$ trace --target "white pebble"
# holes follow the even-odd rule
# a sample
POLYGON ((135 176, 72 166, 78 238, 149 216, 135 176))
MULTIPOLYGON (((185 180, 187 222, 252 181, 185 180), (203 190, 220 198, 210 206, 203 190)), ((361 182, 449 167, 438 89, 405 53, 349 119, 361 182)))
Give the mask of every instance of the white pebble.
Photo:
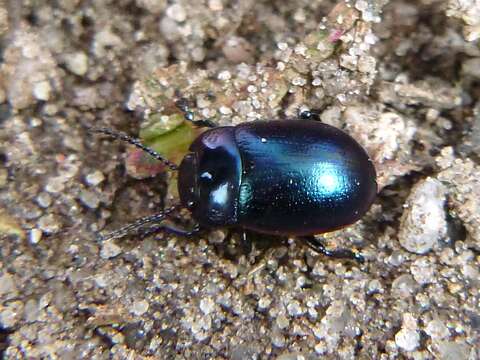
POLYGON ((423 285, 431 283, 435 280, 435 273, 436 265, 424 258, 419 258, 411 265, 410 270, 414 278, 419 284, 423 285))
POLYGON ((406 202, 404 212, 402 216, 399 234, 399 242, 408 251, 419 254, 425 254, 437 245, 439 240, 445 236, 447 228, 444 206, 446 190, 444 185, 438 180, 432 178, 428 178, 414 186, 406 202))
POLYGON ((74 74, 80 76, 82 76, 86 74, 88 70, 88 59, 87 55, 83 52, 79 51, 81 52, 77 52, 70 54, 66 55, 65 60, 65 64, 67 69, 74 74))
POLYGON ((210 314, 214 309, 215 305, 214 301, 209 297, 205 298, 200 301, 200 310, 206 315, 210 314))
POLYGON ((227 70, 223 70, 225 71, 221 71, 218 75, 217 78, 220 80, 227 80, 231 79, 231 73, 227 70))
POLYGON ((121 252, 121 248, 117 245, 115 244, 113 240, 107 240, 102 244, 102 248, 100 254, 100 255, 103 259, 107 259, 112 258, 119 255, 121 252))
POLYGON ((395 342, 397 346, 406 351, 414 351, 420 344, 420 335, 417 328, 417 321, 414 315, 409 313, 405 313, 403 317, 403 322, 401 330, 395 335, 395 342))
POLYGON ((58 232, 60 229, 60 225, 57 218, 52 214, 48 214, 50 215, 45 215, 41 217, 38 221, 38 227, 44 232, 50 234, 58 232))
POLYGON ((3 306, 0 312, 0 325, 4 328, 11 328, 15 326, 19 321, 22 318, 24 305, 21 301, 13 301, 15 302, 10 302, 3 306))
POLYGON ((397 346, 402 349, 406 351, 413 351, 419 346, 420 336, 418 332, 413 330, 405 329, 401 329, 395 336, 395 341, 397 346))
POLYGON ((134 315, 139 316, 143 315, 144 313, 148 311, 149 307, 149 303, 146 300, 142 299, 144 300, 135 301, 133 304, 131 311, 134 315))
POLYGON ((301 315, 304 312, 301 307, 299 302, 297 301, 291 301, 287 306, 287 310, 289 314, 290 315, 294 317, 301 315))
POLYGON ((222 11, 223 9, 223 5, 221 0, 209 0, 208 3, 208 7, 213 11, 222 11))
POLYGON ((268 297, 263 297, 259 299, 258 304, 259 309, 263 310, 267 309, 270 305, 271 303, 271 299, 268 297))
POLYGON ((35 244, 39 243, 42 237, 42 232, 40 229, 34 228, 35 229, 31 229, 29 235, 29 241, 31 244, 35 244))
POLYGON ((87 190, 82 190, 80 193, 79 198, 82 203, 86 206, 92 209, 95 209, 99 207, 100 201, 99 197, 94 192, 87 190))
POLYGON ((276 319, 276 323, 280 330, 281 329, 285 329, 289 326, 290 322, 288 318, 283 314, 280 314, 276 319))
POLYGON ((8 273, 4 273, 0 278, 0 294, 4 299, 8 299, 12 296, 16 296, 17 295, 16 280, 14 276, 8 273))
POLYGON ((444 339, 450 336, 450 333, 447 327, 442 321, 438 320, 435 319, 428 322, 427 327, 426 325, 425 332, 433 339, 444 339))
POLYGON ((182 22, 186 20, 187 15, 185 10, 183 6, 179 4, 173 4, 167 8, 166 13, 168 17, 178 22, 182 22))
POLYGON ((47 101, 50 99, 51 91, 51 86, 49 82, 47 80, 36 83, 33 88, 33 94, 36 99, 42 101, 47 101))
POLYGON ((86 175, 85 179, 88 185, 93 186, 97 186, 104 181, 105 177, 103 173, 101 171, 97 170, 93 172, 87 175, 86 175))

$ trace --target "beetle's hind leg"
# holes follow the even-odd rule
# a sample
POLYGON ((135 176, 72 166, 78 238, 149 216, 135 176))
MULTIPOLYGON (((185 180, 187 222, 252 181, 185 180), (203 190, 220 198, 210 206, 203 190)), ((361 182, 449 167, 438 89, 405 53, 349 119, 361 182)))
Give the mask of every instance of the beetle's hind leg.
POLYGON ((330 250, 325 247, 321 240, 317 239, 313 236, 305 236, 300 238, 305 240, 308 246, 313 250, 326 256, 330 257, 348 259, 352 259, 364 264, 365 259, 362 255, 353 251, 346 249, 342 249, 330 250))
POLYGON ((194 114, 190 109, 187 98, 181 98, 175 102, 176 107, 183 113, 184 117, 185 120, 193 124, 194 126, 199 127, 203 127, 214 128, 218 126, 210 119, 203 119, 195 120, 194 115, 194 114))

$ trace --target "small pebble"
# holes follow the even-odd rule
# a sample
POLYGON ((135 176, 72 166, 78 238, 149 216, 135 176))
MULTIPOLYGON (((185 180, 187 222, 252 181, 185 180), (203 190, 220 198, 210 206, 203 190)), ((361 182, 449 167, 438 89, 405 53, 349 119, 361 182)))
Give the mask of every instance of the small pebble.
POLYGON ((478 359, 470 348, 468 344, 462 342, 446 341, 440 341, 437 345, 438 355, 438 359, 445 360, 467 360, 478 359), (471 355, 472 353, 473 357, 471 355))
POLYGON ((227 70, 223 70, 225 71, 221 71, 218 75, 217 78, 220 80, 230 80, 231 78, 231 73, 227 70))
POLYGON ((476 281, 480 278, 480 273, 479 269, 474 266, 466 264, 461 268, 462 274, 467 278, 476 281))
POLYGON ((410 270, 414 278, 419 284, 424 285, 433 282, 435 278, 435 270, 436 266, 427 259, 419 258, 411 265, 410 270))
POLYGON ((284 347, 286 343, 285 338, 285 336, 278 331, 274 331, 272 334, 271 339, 272 343, 275 347, 280 348, 284 347))
POLYGON ((36 201, 39 206, 43 208, 47 208, 51 205, 52 201, 52 198, 50 194, 46 192, 42 192, 37 196, 36 201))
POLYGON ((50 193, 60 193, 64 190, 65 186, 65 180, 64 178, 57 176, 59 177, 53 177, 49 178, 45 186, 45 190, 50 193))
POLYGON ((39 243, 42 237, 42 231, 39 229, 35 229, 37 228, 30 230, 29 237, 29 241, 31 244, 35 244, 39 243))
POLYGON ((105 179, 105 178, 104 174, 100 171, 99 170, 95 170, 95 171, 86 175, 85 180, 88 185, 93 187, 97 186, 102 183, 105 179))
POLYGON ((215 302, 209 297, 201 299, 200 304, 200 310, 206 315, 210 314, 214 309, 215 307, 215 302))
POLYGON ((417 322, 415 318, 412 314, 406 313, 403 318, 403 323, 402 328, 395 336, 395 342, 398 347, 406 351, 410 352, 415 350, 420 344, 420 335, 417 329, 417 322))
POLYGON ((417 331, 410 330, 406 329, 401 329, 395 336, 395 341, 397 346, 402 349, 406 351, 413 351, 419 346, 420 336, 417 331))
POLYGON ((0 171, 0 188, 4 188, 7 183, 8 176, 8 172, 7 169, 3 168, 1 168, 0 171))
POLYGON ((32 323, 36 321, 37 321, 39 313, 38 304, 38 302, 34 299, 30 299, 26 301, 24 308, 24 318, 26 322, 28 322, 32 323))
POLYGON ((111 338, 114 344, 120 344, 124 343, 125 339, 125 337, 122 333, 118 332, 113 336, 111 338))
POLYGON ((109 259, 117 256, 121 253, 122 249, 117 245, 115 243, 113 240, 108 240, 102 243, 102 248, 100 254, 100 256, 104 259, 109 259))
POLYGON ((280 314, 276 319, 276 323, 280 330, 281 329, 285 329, 289 326, 290 322, 288 318, 283 314, 280 314))
POLYGON ((476 58, 466 59, 466 60, 462 62, 462 70, 464 74, 472 77, 478 79, 480 79, 480 58, 478 57, 474 57, 476 58))
POLYGON ((16 280, 13 275, 6 273, 4 273, 0 278, 0 296, 4 297, 5 298, 10 298, 10 296, 15 296, 17 293, 16 280))
POLYGON ((223 9, 223 7, 222 0, 208 0, 208 7, 213 11, 222 11, 223 9))
POLYGON ((208 235, 208 241, 213 244, 221 244, 224 240, 226 235, 224 231, 220 230, 212 230, 214 231, 210 231, 208 235))
POLYGON ((132 306, 131 311, 134 315, 139 316, 143 315, 144 313, 148 311, 149 307, 149 303, 146 300, 142 299, 144 300, 135 301, 132 306))
POLYGON ((21 301, 14 301, 6 304, 0 311, 0 324, 2 328, 11 328, 15 326, 23 315, 23 311, 24 305, 21 301))
POLYGON ((319 355, 323 355, 327 352, 327 348, 325 343, 323 342, 321 342, 317 344, 314 349, 315 349, 315 352, 319 355))
POLYGON ((271 303, 271 299, 268 297, 261 297, 258 302, 258 306, 260 310, 264 310, 268 308, 269 307, 271 303))
POLYGON ((222 47, 222 51, 226 58, 231 62, 236 63, 250 62, 253 60, 254 48, 245 38, 234 36, 227 39, 222 47))
POLYGON ((448 337, 449 337, 450 333, 447 327, 442 321, 438 320, 435 319, 428 322, 425 331, 432 339, 444 339, 448 337))
POLYGON ((97 209, 100 203, 100 200, 97 194, 91 191, 87 190, 82 190, 80 193, 79 198, 82 203, 86 206, 92 209, 97 209))
POLYGON ((51 89, 52 91, 51 86, 49 82, 47 80, 36 83, 33 88, 33 94, 36 99, 42 101, 47 101, 50 99, 51 89))
POLYGON ((60 229, 60 224, 57 218, 52 214, 48 214, 41 217, 38 221, 38 228, 44 232, 48 234, 57 233, 60 229))
POLYGON ((303 314, 303 311, 298 301, 291 301, 287 306, 287 310, 289 314, 290 315, 294 317, 301 316, 299 315, 303 314))
POLYGON ((393 281, 391 286, 393 295, 399 298, 405 299, 409 297, 414 293, 418 286, 412 276, 408 274, 404 274, 399 276, 393 281))
POLYGON ((103 273, 96 275, 94 278, 95 283, 100 287, 102 288, 108 286, 108 277, 103 273))
POLYGON ((439 240, 446 235, 447 225, 445 218, 445 213, 444 206, 446 190, 444 185, 438 180, 431 178, 427 178, 414 186, 406 202, 404 212, 401 219, 401 223, 398 237, 401 245, 408 251, 419 254, 425 254, 437 245, 439 240))
POLYGON ((383 291, 382 285, 380 281, 377 279, 372 279, 368 284, 367 290, 369 295, 370 294, 379 293, 383 291))
POLYGON ((183 6, 179 4, 174 4, 170 6, 169 6, 166 11, 166 15, 170 18, 178 22, 182 22, 186 20, 187 14, 183 6))
POLYGON ((67 69, 74 74, 79 76, 83 76, 87 73, 88 69, 88 59, 87 55, 83 52, 79 51, 65 56, 65 64, 67 69))

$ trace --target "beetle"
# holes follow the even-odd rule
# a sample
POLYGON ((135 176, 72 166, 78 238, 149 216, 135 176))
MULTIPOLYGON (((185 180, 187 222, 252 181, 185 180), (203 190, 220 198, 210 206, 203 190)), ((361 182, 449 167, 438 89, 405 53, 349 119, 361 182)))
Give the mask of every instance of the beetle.
POLYGON ((159 213, 139 219, 135 222, 102 237, 103 240, 122 237, 147 225, 154 224, 144 234, 165 231, 184 236, 191 236, 206 228, 229 227, 245 229, 260 233, 298 237, 306 241, 311 248, 328 256, 352 258, 363 262, 362 255, 347 249, 328 250, 314 235, 330 232, 356 222, 368 211, 377 194, 376 172, 373 163, 361 145, 348 134, 337 128, 311 119, 310 113, 303 114, 303 120, 277 120, 248 122, 233 126, 216 126, 208 120, 195 120, 185 103, 179 102, 178 106, 184 113, 185 119, 196 125, 209 128, 195 139, 179 166, 142 144, 140 140, 105 128, 91 130, 105 134, 135 145, 178 173, 178 188, 180 203, 159 213), (170 216, 179 208, 187 208, 197 224, 190 230, 161 223, 170 216))

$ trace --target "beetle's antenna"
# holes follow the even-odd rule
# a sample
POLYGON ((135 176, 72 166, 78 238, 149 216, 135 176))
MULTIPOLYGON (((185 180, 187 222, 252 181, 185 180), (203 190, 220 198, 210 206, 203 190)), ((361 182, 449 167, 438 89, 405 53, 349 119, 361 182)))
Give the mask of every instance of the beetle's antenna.
POLYGON ((136 138, 131 137, 123 133, 112 130, 108 128, 97 128, 93 127, 88 130, 91 132, 104 134, 133 145, 152 156, 152 157, 166 165, 170 169, 174 171, 178 171, 178 166, 165 158, 154 150, 142 144, 140 140, 136 138))
POLYGON ((136 231, 145 225, 153 223, 157 223, 163 220, 171 213, 175 210, 181 206, 178 204, 168 208, 163 211, 156 214, 151 215, 140 218, 135 221, 134 222, 120 228, 104 235, 98 234, 98 240, 103 242, 108 240, 121 238, 136 231))
POLYGON ((197 234, 202 230, 199 224, 195 224, 192 229, 186 229, 179 227, 175 225, 163 224, 158 225, 154 225, 148 228, 144 231, 139 234, 142 239, 148 236, 162 231, 167 233, 176 235, 182 237, 190 237, 197 234))

